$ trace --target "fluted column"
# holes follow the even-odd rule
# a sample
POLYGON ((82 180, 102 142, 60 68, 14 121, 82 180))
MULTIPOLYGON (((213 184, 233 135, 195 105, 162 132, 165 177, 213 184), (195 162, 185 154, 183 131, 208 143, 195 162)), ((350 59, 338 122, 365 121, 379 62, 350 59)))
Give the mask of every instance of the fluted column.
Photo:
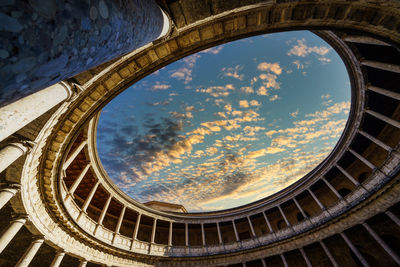
POLYGON ((28 217, 27 215, 16 215, 18 216, 14 218, 16 219, 11 220, 10 224, 4 232, 0 238, 0 253, 6 248, 9 243, 14 237, 26 222, 28 217))
POLYGON ((0 109, 0 131, 0 141, 1 141, 31 122, 61 102, 68 99, 72 96, 72 91, 69 85, 62 82, 53 85, 21 99, 1 108, 0 109))
POLYGON ((30 263, 40 248, 44 241, 44 237, 42 236, 38 237, 36 237, 20 259, 17 263, 16 266, 21 267, 27 267, 30 263))
POLYGON ((115 230, 112 241, 112 243, 114 243, 117 235, 119 234, 122 223, 126 209, 126 205, 125 207, 124 205, 120 213, 120 214, 115 230))
POLYGON ((7 145, 3 148, 0 151, 0 173, 3 171, 16 160, 20 157, 27 153, 29 151, 29 147, 25 144, 17 142, 15 142, 7 145))
POLYGON ((57 252, 56 256, 55 257, 50 266, 51 267, 58 267, 61 263, 65 255, 65 251, 62 250, 62 251, 57 252))
POLYGON ((18 184, 7 184, 0 188, 0 210, 20 189, 20 185, 18 184))

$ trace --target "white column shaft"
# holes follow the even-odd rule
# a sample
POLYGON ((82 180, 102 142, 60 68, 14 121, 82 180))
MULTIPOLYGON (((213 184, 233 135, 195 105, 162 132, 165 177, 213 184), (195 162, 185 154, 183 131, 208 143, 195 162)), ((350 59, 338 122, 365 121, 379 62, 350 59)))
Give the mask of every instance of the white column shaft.
POLYGON ((326 254, 330 260, 332 264, 334 267, 338 267, 338 265, 335 260, 333 256, 322 240, 319 241, 319 242, 326 254))
POLYGON ((155 243, 155 237, 156 231, 157 219, 154 219, 153 224, 151 236, 151 243, 155 243))
POLYGON ((189 236, 188 223, 185 223, 185 246, 189 246, 189 236))
POLYGON ((69 158, 65 161, 63 165, 63 169, 66 170, 68 167, 73 161, 82 150, 85 146, 87 144, 87 140, 84 140, 72 153, 69 158))
POLYGON ((237 241, 239 242, 240 240, 237 230, 236 225, 234 220, 232 220, 232 224, 236 240, 237 241))
POLYGON ((295 204, 303 216, 305 218, 307 218, 308 217, 300 205, 296 199, 297 198, 293 198, 293 200, 295 204))
POLYGON ((22 227, 25 223, 27 219, 25 218, 19 218, 17 219, 12 221, 11 223, 6 230, 2 235, 0 238, 0 253, 6 248, 9 243, 14 237, 17 233, 22 227))
POLYGON ((58 252, 55 257, 50 266, 51 267, 58 267, 61 263, 65 255, 65 252, 58 252))
POLYGON ((285 267, 289 267, 288 263, 287 263, 286 259, 283 254, 280 254, 282 261, 285 267))
POLYGON ((312 267, 312 265, 310 261, 303 248, 301 248, 299 249, 308 267, 312 267))
POLYGON ((205 246, 206 246, 205 232, 204 225, 205 224, 201 223, 201 227, 202 239, 202 245, 205 246))
POLYGON ((267 217, 265 213, 266 212, 262 212, 263 215, 269 229, 269 230, 271 233, 274 232, 268 218, 267 217))
POLYGON ((362 224, 369 233, 381 246, 393 259, 400 267, 400 258, 382 239, 367 223, 364 223, 362 224))
POLYGON ((349 173, 340 166, 338 165, 335 166, 355 185, 358 186, 359 184, 359 182, 354 179, 349 173))
POLYGON ((397 128, 400 128, 400 122, 399 122, 388 117, 372 110, 366 110, 366 114, 367 113, 387 123, 397 128))
POLYGON ((383 62, 368 60, 362 60, 361 63, 363 65, 368 66, 379 69, 396 73, 400 73, 400 65, 391 64, 383 62))
POLYGON ((19 190, 19 188, 17 187, 10 187, 6 188, 0 189, 0 210, 19 190))
POLYGON ((125 205, 121 211, 118 221, 115 231, 115 233, 119 233, 122 223, 124 215, 126 210, 126 206, 125 205))
POLYGON ((28 147, 27 147, 20 143, 11 143, 0 150, 0 173, 3 171, 16 160, 23 155, 28 152, 28 147))
POLYGON ((253 225, 249 216, 247 216, 248 221, 252 236, 255 237, 256 235, 253 225))
POLYGON ((363 266, 367 267, 371 266, 368 263, 361 254, 358 250, 352 243, 344 233, 340 233, 340 234, 346 243, 357 257, 363 265, 363 266))
POLYGON ((277 206, 284 220, 288 227, 290 226, 290 223, 286 217, 281 207, 280 206, 279 204, 278 206, 277 206))
POLYGON ((218 221, 216 224, 217 228, 218 237, 219 241, 219 245, 220 244, 224 243, 222 241, 222 237, 219 225, 218 221))
POLYGON ((400 100, 400 94, 395 92, 378 87, 370 85, 367 87, 369 91, 370 90, 385 96, 398 100, 400 100))
POLYGON ((71 94, 71 90, 64 84, 59 83, 23 98, 1 108, 0 109, 0 125, 2 126, 0 129, 0 141, 1 141, 31 122, 61 102, 69 98, 71 94))
POLYGON ((112 198, 112 196, 110 195, 107 200, 103 208, 99 218, 98 220, 98 224, 102 224, 103 221, 106 213, 107 211, 112 198))
POLYGON ((90 162, 83 170, 76 180, 74 181, 69 190, 70 195, 72 196, 79 185, 87 172, 88 171, 90 167, 90 162))
POLYGON ((85 260, 81 260, 79 266, 80 267, 86 267, 87 263, 87 261, 85 260))
POLYGON ((366 137, 366 138, 370 140, 377 145, 381 147, 387 151, 391 151, 392 149, 392 148, 384 143, 378 139, 367 133, 361 130, 359 130, 359 133, 366 137))
POLYGON ((136 222, 134 231, 133 235, 133 239, 135 239, 136 241, 137 237, 137 236, 139 228, 141 218, 141 214, 138 214, 138 216, 136 222))
POLYGON ((29 265, 32 260, 43 243, 44 241, 44 239, 36 239, 38 240, 34 240, 25 252, 16 265, 16 266, 21 267, 25 267, 29 266, 29 265))
POLYGON ((171 220, 169 224, 169 229, 168 242, 168 246, 172 246, 172 241, 173 227, 173 223, 171 220))
POLYGON ((334 187, 323 177, 322 178, 322 179, 332 192, 340 199, 342 198, 342 197, 334 187))
POLYGON ((312 191, 311 189, 307 189, 310 194, 312 197, 316 202, 319 207, 323 210, 325 209, 324 205, 322 204, 312 191))
POLYGON ((98 180, 91 190, 87 198, 86 199, 82 208, 82 211, 86 212, 87 209, 97 189, 100 183, 100 181, 98 180))

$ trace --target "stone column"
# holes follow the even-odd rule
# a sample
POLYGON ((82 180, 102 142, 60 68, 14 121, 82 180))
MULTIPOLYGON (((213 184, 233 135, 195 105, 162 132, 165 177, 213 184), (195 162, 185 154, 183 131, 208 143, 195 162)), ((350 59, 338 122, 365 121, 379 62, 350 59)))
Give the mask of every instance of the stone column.
POLYGON ((289 267, 288 263, 287 262, 285 256, 284 258, 284 254, 280 254, 280 256, 285 267, 289 267))
POLYGON ((267 265, 264 258, 261 258, 262 265, 263 267, 267 267, 267 265))
POLYGON ((27 215, 16 215, 18 216, 14 218, 16 219, 11 220, 10 224, 6 230, 5 230, 0 238, 0 253, 6 248, 9 243, 26 222, 28 217, 27 215))
POLYGON ((98 229, 102 223, 106 214, 107 211, 110 203, 112 199, 112 197, 110 194, 104 206, 103 207, 103 208, 99 217, 98 220, 96 227, 94 231, 94 235, 96 235, 96 234, 98 230, 98 229))
POLYGON ((86 266, 88 262, 87 260, 83 259, 81 260, 80 261, 79 267, 86 267, 86 266))
POLYGON ((169 229, 168 242, 168 246, 172 246, 172 241, 173 227, 173 223, 171 220, 169 223, 169 229))
POLYGON ((272 233, 275 231, 273 230, 268 218, 267 217, 265 213, 266 212, 262 212, 263 215, 268 227, 269 231, 272 233))
POLYGON ((248 221, 252 236, 255 237, 256 237, 256 235, 253 225, 249 216, 247 216, 248 221))
POLYGON ((137 236, 139 228, 141 218, 141 214, 139 213, 137 218, 135 226, 133 235, 133 239, 136 240, 137 238, 137 236))
POLYGON ((100 183, 100 181, 98 180, 91 190, 83 205, 82 210, 82 212, 86 212, 87 209, 97 189, 100 183))
POLYGON ((295 204, 303 216, 305 220, 306 219, 308 218, 308 217, 298 202, 296 198, 293 198, 293 200, 295 204))
POLYGON ((322 240, 319 241, 319 242, 326 254, 330 260, 332 264, 334 267, 338 267, 338 265, 335 260, 333 256, 330 252, 328 248, 326 246, 322 240))
POLYGON ((321 178, 329 188, 338 198, 339 199, 343 198, 342 197, 338 192, 331 184, 332 183, 330 183, 323 177, 321 178))
POLYGON ((20 189, 20 185, 18 184, 7 184, 3 186, 0 189, 0 210, 20 189))
POLYGON ((400 128, 400 122, 397 121, 393 119, 379 113, 372 110, 366 110, 365 112, 391 125, 397 128, 400 128))
POLYGON ((118 235, 121 227, 124 216, 126 210, 126 206, 122 206, 124 207, 122 209, 119 217, 118 220, 115 230, 114 235, 112 241, 112 243, 114 243, 117 235, 118 235))
POLYGON ((361 254, 358 250, 352 243, 344 233, 340 233, 340 234, 346 243, 357 257, 360 261, 365 267, 369 267, 370 265, 368 263, 361 254))
POLYGON ((154 0, 99 1, 61 0, 56 2, 51 0, 44 6, 42 1, 28 1, 26 8, 22 8, 14 0, 7 5, 0 5, 0 12, 10 24, 0 38, 0 43, 7 42, 8 46, 3 46, 2 60, 5 66, 13 66, 7 69, 7 77, 2 78, 2 89, 0 93, 0 106, 64 80, 89 69, 128 53, 168 33, 171 26, 169 20, 154 0), (40 36, 37 38, 24 38, 22 44, 20 36, 40 36), (19 13, 17 17, 10 17, 6 14, 19 13), (56 18, 64 23, 53 23, 56 18))
POLYGON ((90 162, 82 171, 78 178, 74 181, 69 190, 69 195, 72 196, 82 180, 89 169, 91 165, 90 166, 90 162))
POLYGON ((232 224, 235 236, 237 242, 240 242, 240 240, 237 230, 235 223, 234 219, 233 221, 232 219, 232 224))
POLYGON ((362 225, 364 226, 364 227, 369 233, 381 246, 392 258, 400 267, 400 258, 382 239, 368 224, 364 222, 362 225))
POLYGON ((69 157, 70 158, 66 159, 63 165, 63 170, 66 170, 68 167, 73 161, 82 150, 85 146, 87 144, 87 140, 84 140, 72 153, 69 157))
POLYGON ((284 220, 288 227, 292 226, 290 224, 290 223, 286 217, 283 211, 280 206, 279 204, 278 206, 277 206, 284 220))
POLYGON ((357 131, 362 135, 366 137, 366 138, 370 140, 377 145, 389 152, 392 151, 392 148, 384 143, 378 139, 367 133, 361 130, 357 131))
POLYGON ((6 146, 2 149, 0 151, 0 173, 3 171, 16 160, 20 157, 28 152, 29 148, 25 144, 15 142, 17 143, 11 143, 6 146))
POLYGON ((219 244, 222 244, 223 243, 222 238, 222 237, 220 229, 219 224, 220 223, 216 222, 218 236, 219 242, 219 244))
POLYGON ((204 227, 204 223, 201 223, 201 227, 202 241, 202 245, 205 246, 206 246, 205 231, 204 227))
POLYGON ((349 173, 340 166, 336 164, 336 167, 351 181, 354 185, 358 186, 359 184, 359 182, 352 177, 349 173))
POLYGON ((50 266, 51 267, 58 267, 61 263, 65 255, 65 252, 63 251, 58 251, 56 255, 50 266))
POLYGON ((386 211, 385 213, 392 221, 396 223, 399 228, 400 226, 400 219, 394 214, 390 211, 386 211))
POLYGON ((71 88, 64 83, 58 83, 40 91, 1 108, 0 109, 0 125, 3 125, 0 129, 0 142, 25 126, 61 102, 70 98, 72 94, 71 88))
POLYGON ((303 248, 301 248, 299 249, 308 267, 312 267, 312 265, 309 259, 308 258, 308 257, 305 252, 303 248))
POLYGON ((189 245, 189 238, 188 223, 185 223, 185 246, 188 247, 189 245))
POLYGON ((155 218, 153 222, 153 224, 151 236, 151 243, 154 244, 155 242, 156 227, 157 223, 157 219, 155 218))
POLYGON ((373 91, 380 94, 400 101, 400 95, 399 93, 384 89, 385 88, 375 87, 377 86, 368 85, 367 88, 368 90, 373 91))
POLYGON ((325 207, 324 206, 315 195, 312 191, 312 190, 308 188, 307 190, 310 194, 312 197, 316 202, 321 209, 321 210, 325 210, 325 207))
POLYGON ((42 236, 38 237, 35 237, 34 241, 31 244, 20 259, 16 265, 16 266, 21 267, 28 267, 30 263, 40 248, 44 241, 44 237, 42 236))

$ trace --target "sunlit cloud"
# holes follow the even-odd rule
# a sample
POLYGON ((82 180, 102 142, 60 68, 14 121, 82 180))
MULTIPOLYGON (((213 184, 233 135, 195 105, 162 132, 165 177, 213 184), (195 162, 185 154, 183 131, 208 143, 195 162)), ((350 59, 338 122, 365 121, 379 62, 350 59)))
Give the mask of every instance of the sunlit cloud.
POLYGON ((214 97, 224 97, 229 96, 230 92, 231 91, 235 89, 233 85, 231 84, 229 84, 225 86, 213 86, 206 88, 200 89, 196 89, 196 92, 206 93, 214 97))
POLYGON ((276 63, 261 62, 257 67, 258 70, 265 71, 270 71, 278 75, 280 75, 282 73, 282 69, 279 64, 280 63, 274 62, 276 63))
POLYGON ((291 112, 290 115, 291 117, 296 118, 298 116, 299 112, 299 110, 294 111, 296 112, 291 112))
POLYGON ((150 88, 150 91, 154 91, 165 90, 169 89, 172 86, 168 84, 162 84, 159 82, 158 82, 150 88))
POLYGON ((242 70, 243 67, 239 66, 241 65, 236 65, 238 66, 227 68, 225 68, 225 67, 221 69, 222 73, 223 76, 227 77, 231 77, 239 80, 243 80, 244 76, 243 74, 239 74, 239 71, 242 70))
POLYGON ((323 56, 330 52, 330 48, 320 45, 322 46, 315 46, 311 47, 307 46, 305 38, 300 40, 297 40, 297 45, 294 45, 288 52, 288 56, 295 55, 300 57, 304 57, 312 53, 315 53, 322 56, 323 56))
POLYGON ((254 93, 254 89, 251 87, 247 87, 249 86, 245 87, 241 87, 241 91, 244 93, 249 94, 254 93))
POLYGON ((257 95, 268 96, 269 94, 267 88, 264 86, 260 86, 262 87, 259 87, 257 91, 257 95))
POLYGON ((249 106, 249 104, 247 100, 240 100, 239 102, 239 106, 242 108, 248 108, 249 106))
POLYGON ((270 97, 269 100, 269 101, 273 102, 279 99, 279 96, 278 95, 274 95, 270 97))

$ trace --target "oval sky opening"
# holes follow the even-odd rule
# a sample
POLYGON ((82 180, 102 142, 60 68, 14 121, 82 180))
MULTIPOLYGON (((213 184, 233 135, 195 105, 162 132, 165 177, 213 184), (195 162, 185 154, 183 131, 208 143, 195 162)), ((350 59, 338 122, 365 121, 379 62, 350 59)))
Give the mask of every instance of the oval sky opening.
POLYGON ((139 202, 160 201, 181 204, 189 211, 194 212, 222 210, 248 204, 277 192, 303 177, 329 155, 343 132, 349 114, 351 92, 348 74, 341 58, 325 41, 308 31, 293 31, 256 36, 228 43, 199 52, 171 64, 148 76, 126 90, 104 107, 99 120, 97 132, 97 142, 99 157, 111 180, 128 195, 139 202))

